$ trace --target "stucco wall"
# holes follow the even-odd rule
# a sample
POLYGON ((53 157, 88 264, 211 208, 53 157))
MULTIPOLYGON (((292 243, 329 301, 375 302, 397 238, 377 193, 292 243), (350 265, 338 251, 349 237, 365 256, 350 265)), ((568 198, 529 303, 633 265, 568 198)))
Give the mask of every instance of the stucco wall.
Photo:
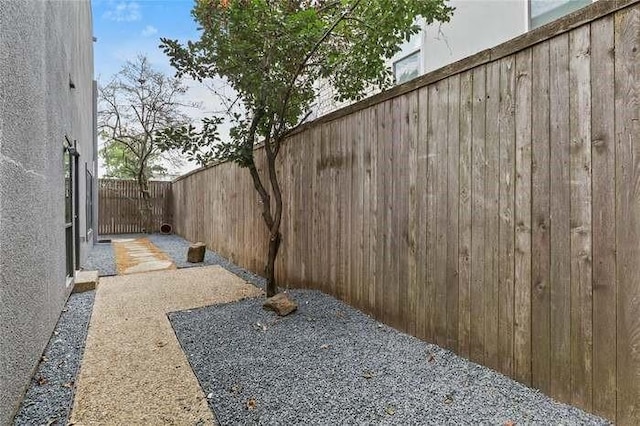
POLYGON ((517 1, 491 0, 476 1, 462 0, 453 0, 448 3, 456 9, 450 23, 428 25, 423 32, 422 47, 422 74, 426 73, 447 65, 483 50, 497 45, 526 32, 528 28, 528 2, 524 0, 517 1))
POLYGON ((93 169, 93 116, 92 100, 93 56, 90 0, 64 1, 20 0, 0 0, 0 126, 0 424, 9 424, 71 290, 65 276, 64 194, 63 189, 63 142, 65 137, 77 141, 80 154, 80 235, 84 235, 84 173, 86 160, 93 169), (69 78, 75 83, 75 89, 70 89, 69 78))

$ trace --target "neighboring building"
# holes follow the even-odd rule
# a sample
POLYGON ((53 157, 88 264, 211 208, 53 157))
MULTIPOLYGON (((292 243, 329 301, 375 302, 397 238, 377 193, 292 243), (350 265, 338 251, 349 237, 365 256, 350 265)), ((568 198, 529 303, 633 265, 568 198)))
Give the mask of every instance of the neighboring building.
MULTIPOLYGON (((449 23, 425 25, 424 21, 417 20, 422 30, 400 47, 400 51, 388 61, 398 84, 435 70, 484 50, 495 46, 583 7, 597 0, 451 0, 447 3, 456 9, 449 23)), ((314 112, 310 118, 316 118, 348 104, 334 101, 332 88, 328 84, 320 82, 318 86, 319 98, 313 108, 314 112)))
POLYGON ((95 236, 96 202, 95 95, 93 76, 93 44, 90 0, 0 0, 0 140, 0 424, 10 424, 72 288, 75 270, 79 269, 95 236))
POLYGON ((392 58, 390 62, 397 82, 401 83, 502 43, 583 7, 596 0, 450 0, 448 4, 455 8, 454 15, 449 23, 427 25, 420 23, 422 30, 408 42, 401 46, 401 51, 392 58))

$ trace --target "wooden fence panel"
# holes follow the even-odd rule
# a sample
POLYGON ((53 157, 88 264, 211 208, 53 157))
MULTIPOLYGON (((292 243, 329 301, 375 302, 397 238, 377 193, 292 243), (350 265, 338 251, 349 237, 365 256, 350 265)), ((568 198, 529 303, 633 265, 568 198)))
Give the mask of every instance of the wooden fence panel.
MULTIPOLYGON (((142 219, 143 205, 143 200, 135 181, 107 179, 100 179, 98 195, 98 231, 99 235, 138 233, 145 232, 146 225, 142 219)), ((151 200, 151 210, 153 227, 152 232, 158 232, 163 223, 173 223, 172 205, 171 182, 152 181, 148 183, 151 200)), ((178 218, 183 212, 178 212, 178 218)), ((178 199, 182 199, 181 194, 178 199)))
MULTIPOLYGON (((555 397, 624 424, 640 424, 640 168, 640 2, 636 0, 600 1, 569 17, 304 126, 285 142, 277 164, 283 191, 283 246, 277 262, 277 276, 282 286, 315 288, 333 295, 398 328, 484 364, 555 397)), ((211 248, 262 275, 269 236, 261 218, 261 206, 247 171, 226 162, 179 178, 172 186, 175 231, 191 240, 203 239, 211 248)), ((258 172, 265 178, 264 150, 255 150, 258 172)))

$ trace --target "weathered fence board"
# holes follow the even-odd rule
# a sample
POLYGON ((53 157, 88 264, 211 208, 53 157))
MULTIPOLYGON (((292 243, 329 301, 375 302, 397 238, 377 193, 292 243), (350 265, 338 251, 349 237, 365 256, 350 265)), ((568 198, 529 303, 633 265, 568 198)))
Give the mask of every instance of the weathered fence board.
MULTIPOLYGON (((306 125, 285 142, 277 165, 284 196, 283 245, 277 264, 277 277, 283 286, 316 288, 332 294, 394 326, 491 367, 551 395, 624 424, 640 424, 640 158, 640 3, 636 0, 600 1, 558 22, 306 125)), ((181 178, 173 183, 175 231, 190 239, 201 239, 223 255, 256 272, 262 274, 268 240, 259 201, 247 172, 226 162, 181 178)), ((265 176, 264 152, 256 149, 256 167, 265 176)))
MULTIPOLYGON (((138 188, 137 182, 127 180, 99 179, 99 198, 98 231, 99 235, 137 233, 145 232, 146 225, 143 216, 143 200, 138 188)), ((172 219, 171 210, 171 182, 150 181, 149 186, 151 201, 151 211, 153 228, 151 232, 158 232, 163 223, 171 223, 172 219)))

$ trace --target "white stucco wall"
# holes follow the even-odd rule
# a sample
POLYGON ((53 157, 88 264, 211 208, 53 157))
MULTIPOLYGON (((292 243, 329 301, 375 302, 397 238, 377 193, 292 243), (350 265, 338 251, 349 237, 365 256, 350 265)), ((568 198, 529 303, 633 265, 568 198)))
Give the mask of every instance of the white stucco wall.
MULTIPOLYGON (((63 1, 55 0, 0 0, 0 132, 0 425, 9 425, 72 288, 66 280, 65 259, 63 151, 63 139, 77 140, 79 154, 79 202, 80 236, 85 235, 85 163, 93 168, 94 144, 92 93, 93 71, 93 49, 90 0, 63 1), (70 87, 70 78, 76 87, 70 87)), ((89 242, 81 244, 84 256, 89 242)))
POLYGON ((528 5, 526 0, 451 0, 450 5, 456 8, 452 19, 449 23, 439 24, 433 24, 425 27, 422 37, 422 74, 427 73, 474 54, 482 50, 493 47, 510 39, 522 34, 528 30, 528 5))

